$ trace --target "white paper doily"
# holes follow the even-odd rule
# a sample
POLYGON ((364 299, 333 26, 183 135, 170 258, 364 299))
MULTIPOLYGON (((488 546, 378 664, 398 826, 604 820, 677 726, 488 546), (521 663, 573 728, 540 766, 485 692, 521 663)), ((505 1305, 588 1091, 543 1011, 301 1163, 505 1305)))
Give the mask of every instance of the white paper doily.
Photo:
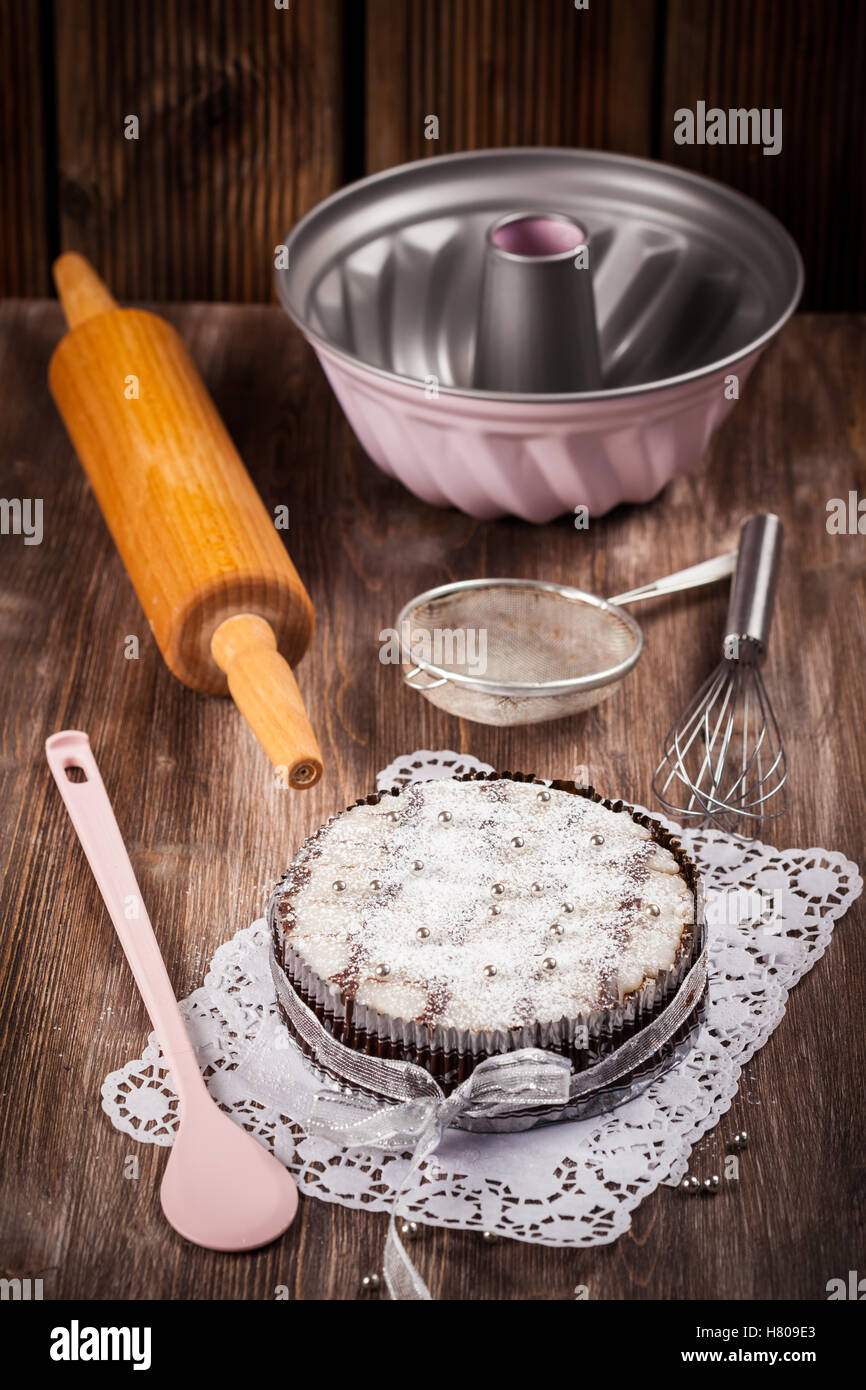
MULTIPOLYGON (((685 1174, 692 1145, 730 1108, 744 1063, 764 1044, 784 1014, 789 990, 825 952, 835 923, 861 893, 863 884, 855 863, 824 849, 779 850, 712 831, 678 832, 707 878, 711 992, 707 1020, 689 1057, 639 1097, 604 1117, 508 1135, 481 1135, 449 1130, 402 1211, 420 1221, 561 1246, 607 1244, 629 1229, 632 1210, 661 1183, 678 1183, 685 1174)), ((311 1098, 324 1085, 306 1070, 275 1010, 265 920, 259 920, 217 950, 204 983, 181 1005, 208 1087, 221 1106, 275 1152, 297 1177, 303 1194, 365 1210, 388 1211, 407 1160, 399 1155, 343 1150, 305 1133, 311 1098)), ((171 1145, 177 1121, 177 1101, 152 1034, 142 1056, 107 1076, 102 1088, 102 1106, 116 1128, 143 1142, 171 1145)), ((378 776, 379 788, 490 767, 466 754, 421 751, 398 760, 378 776)))

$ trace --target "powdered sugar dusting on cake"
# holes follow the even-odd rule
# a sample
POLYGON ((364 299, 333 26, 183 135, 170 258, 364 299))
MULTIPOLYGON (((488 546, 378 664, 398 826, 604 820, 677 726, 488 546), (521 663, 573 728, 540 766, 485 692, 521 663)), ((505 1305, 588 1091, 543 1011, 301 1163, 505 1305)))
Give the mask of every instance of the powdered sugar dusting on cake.
POLYGON ((554 1020, 622 1003, 625 996, 672 965, 686 924, 693 920, 694 900, 673 856, 626 812, 614 812, 583 797, 504 779, 466 782, 444 780, 410 785, 397 796, 347 810, 302 849, 284 883, 284 920, 292 947, 311 969, 347 997, 394 1017, 447 1027, 492 1030, 554 1020))

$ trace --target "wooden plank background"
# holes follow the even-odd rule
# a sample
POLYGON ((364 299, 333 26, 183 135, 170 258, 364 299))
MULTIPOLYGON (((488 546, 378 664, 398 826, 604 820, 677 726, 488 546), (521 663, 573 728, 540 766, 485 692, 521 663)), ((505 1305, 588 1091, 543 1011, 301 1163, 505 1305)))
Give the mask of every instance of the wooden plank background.
POLYGON ((658 8, 656 0, 605 0, 584 13, 559 0, 447 0, 409 0, 399 7, 402 21, 396 24, 394 0, 367 0, 367 170, 374 171, 415 158, 495 145, 584 145, 644 156, 652 155, 655 40, 658 8), (425 139, 425 118, 431 114, 439 117, 439 139, 425 139))
POLYGON ((47 292, 49 259, 62 247, 88 254, 121 298, 270 300, 273 247, 303 211, 345 182, 397 162, 460 149, 509 144, 584 145, 661 158, 697 168, 753 195, 782 219, 801 245, 807 268, 806 308, 866 308, 866 243, 864 239, 866 5, 845 0, 592 0, 585 12, 565 0, 296 0, 284 11, 268 0, 147 0, 127 5, 107 0, 0 0, 0 293, 21 296, 47 292), (783 106, 784 143, 777 158, 747 146, 678 146, 673 143, 673 112, 702 100, 713 106, 783 106), (129 113, 140 117, 140 139, 125 141, 122 122, 129 113), (424 138, 424 117, 439 117, 439 140, 424 138))
POLYGON ((60 246, 83 252, 97 265, 121 298, 260 300, 270 298, 275 246, 298 217, 341 182, 340 0, 303 0, 286 12, 269 3, 215 3, 210 0, 147 0, 143 4, 119 5, 113 0, 77 0, 57 6, 55 16, 60 246), (124 139, 124 120, 130 113, 139 116, 139 139, 124 139))
POLYGON ((51 186, 56 180, 56 168, 50 174, 48 166, 54 163, 52 111, 49 104, 52 91, 51 58, 42 45, 51 26, 45 22, 44 6, 11 0, 0 0, 0 294, 31 296, 50 292, 49 262, 54 246, 55 211, 51 203, 51 186))
POLYGON ((866 218, 866 4, 824 0, 670 0, 666 7, 663 124, 660 157, 729 183, 768 207, 786 226, 800 246, 806 265, 805 306, 834 311, 866 305, 866 239, 861 232, 866 218), (765 156, 757 146, 676 146, 673 141, 673 111, 704 99, 708 105, 783 108, 783 151, 777 156, 765 156))

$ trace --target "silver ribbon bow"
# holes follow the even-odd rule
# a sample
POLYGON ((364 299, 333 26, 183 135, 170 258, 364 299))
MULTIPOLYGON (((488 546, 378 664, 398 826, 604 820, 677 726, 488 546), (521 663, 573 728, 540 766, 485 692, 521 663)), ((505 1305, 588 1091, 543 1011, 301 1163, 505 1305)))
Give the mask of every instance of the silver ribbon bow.
POLYGON ((582 1072, 573 1073, 570 1061, 557 1053, 531 1048, 496 1055, 483 1061, 451 1095, 446 1097, 431 1074, 414 1063, 367 1056, 339 1042, 300 998, 272 951, 271 966, 277 997, 294 1030, 319 1065, 361 1091, 349 1096, 339 1092, 320 1092, 314 1099, 308 1133, 345 1147, 373 1147, 400 1152, 411 1151, 411 1161, 392 1204, 384 1257, 384 1275, 391 1298, 397 1300, 430 1300, 430 1293, 404 1248, 398 1232, 398 1208, 425 1159, 434 1152, 445 1129, 466 1112, 494 1117, 533 1107, 565 1106, 571 1101, 607 1087, 629 1074, 667 1044, 699 1004, 707 979, 707 954, 702 928, 699 955, 663 1011, 611 1053, 582 1072))
POLYGON ((530 1048, 485 1059, 451 1095, 411 1100, 392 1106, 328 1091, 316 1095, 307 1132, 348 1148, 369 1146, 392 1151, 412 1150, 412 1158, 391 1207, 383 1263, 384 1278, 392 1300, 431 1300, 430 1292, 408 1255, 399 1234, 399 1206, 425 1160, 436 1150, 443 1133, 462 1111, 477 1107, 492 1115, 518 1107, 567 1103, 572 1069, 567 1058, 538 1049, 530 1048))

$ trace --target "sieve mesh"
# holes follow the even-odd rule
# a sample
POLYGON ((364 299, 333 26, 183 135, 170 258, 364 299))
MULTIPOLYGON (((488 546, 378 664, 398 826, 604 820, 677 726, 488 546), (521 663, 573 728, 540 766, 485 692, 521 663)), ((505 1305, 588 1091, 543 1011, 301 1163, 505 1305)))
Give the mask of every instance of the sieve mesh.
POLYGON ((641 645, 640 629, 629 615, 581 591, 549 585, 495 580, 458 585, 422 596, 401 615, 404 623, 404 652, 423 671, 418 686, 431 702, 453 714, 480 722, 502 725, 539 722, 567 716, 593 706, 605 698, 638 657, 641 645))

